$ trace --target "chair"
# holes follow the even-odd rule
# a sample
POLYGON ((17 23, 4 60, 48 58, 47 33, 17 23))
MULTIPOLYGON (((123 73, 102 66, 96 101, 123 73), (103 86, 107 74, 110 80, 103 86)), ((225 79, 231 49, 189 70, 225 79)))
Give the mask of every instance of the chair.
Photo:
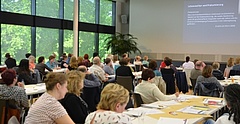
POLYGON ((143 70, 143 65, 135 65, 135 71, 138 72, 143 70))
POLYGON ((93 88, 84 87, 83 90, 82 97, 84 101, 88 104, 88 108, 90 111, 91 112, 96 111, 96 107, 100 100, 100 87, 91 87, 93 88))
POLYGON ((193 90, 194 91, 196 83, 196 80, 198 79, 192 79, 190 78, 193 90))
POLYGON ((204 96, 218 97, 220 96, 220 92, 216 84, 215 83, 201 82, 196 85, 194 93, 195 95, 204 96))
POLYGON ((173 74, 166 74, 162 73, 163 80, 165 81, 166 85, 166 94, 174 94, 176 91, 175 82, 175 78, 173 74))
POLYGON ((181 91, 185 94, 187 91, 188 93, 188 85, 185 72, 181 72, 180 71, 176 72, 176 82, 180 93, 181 91))
POLYGON ((240 75, 240 70, 230 70, 229 76, 228 79, 230 76, 239 75, 240 75))
POLYGON ((0 99, 0 112, 1 124, 7 124, 8 121, 10 117, 15 116, 16 116, 18 120, 20 120, 21 110, 17 108, 16 103, 15 105, 15 100, 6 100, 0 99))
POLYGON ((132 92, 130 91, 134 89, 133 86, 133 81, 131 76, 117 76, 117 78, 116 83, 122 86, 128 90, 130 92, 132 92))
POLYGON ((141 106, 142 103, 143 105, 143 101, 140 94, 136 93, 131 93, 133 94, 134 104, 135 109, 136 108, 141 106))
POLYGON ((9 119, 8 124, 20 124, 17 118, 15 117, 17 116, 13 116, 9 119))

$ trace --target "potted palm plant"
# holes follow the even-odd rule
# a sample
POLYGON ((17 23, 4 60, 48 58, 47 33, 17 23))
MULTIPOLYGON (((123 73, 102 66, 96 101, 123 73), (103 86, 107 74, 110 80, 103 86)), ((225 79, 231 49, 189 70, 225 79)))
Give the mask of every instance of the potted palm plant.
POLYGON ((131 54, 132 52, 134 53, 139 52, 141 55, 141 51, 140 51, 137 46, 137 42, 134 40, 137 40, 137 38, 130 34, 122 34, 117 32, 116 34, 109 37, 105 39, 106 44, 107 48, 107 50, 111 49, 111 53, 114 54, 121 55, 125 53, 131 54))

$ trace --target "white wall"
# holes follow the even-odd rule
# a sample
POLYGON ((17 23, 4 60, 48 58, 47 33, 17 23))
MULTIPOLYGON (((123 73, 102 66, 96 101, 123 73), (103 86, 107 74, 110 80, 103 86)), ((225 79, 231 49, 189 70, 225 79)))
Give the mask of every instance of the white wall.
POLYGON ((240 54, 240 40, 238 44, 230 44, 226 43, 216 44, 187 43, 183 43, 183 30, 184 0, 130 0, 130 14, 129 29, 129 33, 132 34, 138 38, 139 47, 141 51, 147 54, 152 54, 157 59, 161 59, 166 55, 175 57, 180 60, 182 57, 183 61, 186 55, 194 56, 192 57, 208 61, 226 61, 227 58, 231 56, 235 57, 240 54))

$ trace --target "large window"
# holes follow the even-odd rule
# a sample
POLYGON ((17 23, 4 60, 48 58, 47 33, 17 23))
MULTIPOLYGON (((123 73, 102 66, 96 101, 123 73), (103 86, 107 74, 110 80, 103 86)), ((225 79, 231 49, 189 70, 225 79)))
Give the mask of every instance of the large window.
POLYGON ((102 58, 106 58, 109 53, 110 55, 110 51, 111 50, 107 51, 106 46, 105 38, 106 40, 106 38, 111 36, 111 34, 99 34, 99 56, 102 58))
POLYGON ((72 53, 73 51, 73 31, 71 30, 64 30, 64 43, 63 41, 64 45, 63 44, 64 48, 63 51, 66 53, 72 53))
POLYGON ((31 14, 31 0, 1 0, 1 10, 4 11, 17 13, 26 14, 31 14))
POLYGON ((71 20, 73 20, 73 16, 74 4, 74 0, 64 0, 64 19, 71 20))
POLYGON ((112 23, 112 13, 113 15, 112 10, 112 2, 110 1, 104 0, 100 0, 100 24, 105 25, 110 25, 111 27, 112 23))
POLYGON ((91 23, 95 23, 95 0, 80 0, 80 10, 79 15, 80 13, 79 21, 84 22, 91 23))
POLYGON ((94 42, 95 38, 95 33, 87 32, 80 32, 79 35, 79 56, 84 56, 84 54, 88 54, 89 56, 90 58, 94 52, 95 48, 94 42))
POLYGON ((41 28, 36 28, 36 55, 37 57, 42 56, 44 56, 48 61, 48 58, 53 52, 58 53, 59 49, 58 51, 59 45, 59 30, 57 29, 41 28))
POLYGON ((5 24, 1 24, 1 59, 1 63, 4 63, 5 59, 5 55, 6 53, 10 53, 11 56, 16 59, 17 63, 19 63, 21 59, 25 58, 25 54, 30 52, 31 50, 31 27, 24 26, 10 25, 5 24))
POLYGON ((59 18, 59 0, 36 0, 36 14, 37 16, 41 16, 55 18, 59 18))

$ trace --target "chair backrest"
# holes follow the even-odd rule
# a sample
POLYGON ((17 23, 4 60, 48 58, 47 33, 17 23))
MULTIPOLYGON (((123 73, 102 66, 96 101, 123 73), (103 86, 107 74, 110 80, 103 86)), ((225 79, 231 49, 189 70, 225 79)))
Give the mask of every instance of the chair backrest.
POLYGON ((188 92, 188 85, 185 72, 178 71, 178 73, 177 71, 175 75, 176 79, 177 86, 179 90, 180 93, 182 91, 184 93, 188 92))
POLYGON ((166 74, 162 73, 163 80, 165 81, 166 85, 166 93, 169 94, 174 94, 176 91, 175 82, 175 78, 173 74, 166 74))
POLYGON ((220 93, 220 92, 216 84, 215 83, 201 82, 203 83, 199 83, 199 88, 198 95, 203 96, 204 96, 219 97, 220 93))
POLYGON ((132 77, 130 76, 117 76, 117 78, 116 83, 123 86, 125 88, 126 88, 130 93, 132 89, 133 91, 133 84, 132 77))
POLYGON ((135 65, 135 71, 138 72, 143 70, 143 65, 135 65))
POLYGON ((99 103, 100 99, 100 88, 98 87, 91 87, 93 88, 84 87, 83 90, 82 97, 84 101, 88 104, 88 108, 90 111, 91 112, 96 111, 97 104, 99 103))
POLYGON ((230 76, 239 75, 240 75, 240 70, 230 70, 229 76, 228 79, 230 76))
POLYGON ((8 120, 8 124, 20 124, 17 118, 15 117, 17 116, 13 116, 8 120))
POLYGON ((134 102, 134 107, 136 108, 141 106, 142 103, 143 105, 143 101, 140 94, 136 93, 131 93, 133 94, 134 102))
POLYGON ((20 119, 20 111, 21 110, 17 109, 15 102, 15 100, 6 100, 0 99, 0 120, 1 118, 0 123, 2 124, 6 124, 8 122, 9 118, 13 116, 17 116, 18 119, 20 119))

